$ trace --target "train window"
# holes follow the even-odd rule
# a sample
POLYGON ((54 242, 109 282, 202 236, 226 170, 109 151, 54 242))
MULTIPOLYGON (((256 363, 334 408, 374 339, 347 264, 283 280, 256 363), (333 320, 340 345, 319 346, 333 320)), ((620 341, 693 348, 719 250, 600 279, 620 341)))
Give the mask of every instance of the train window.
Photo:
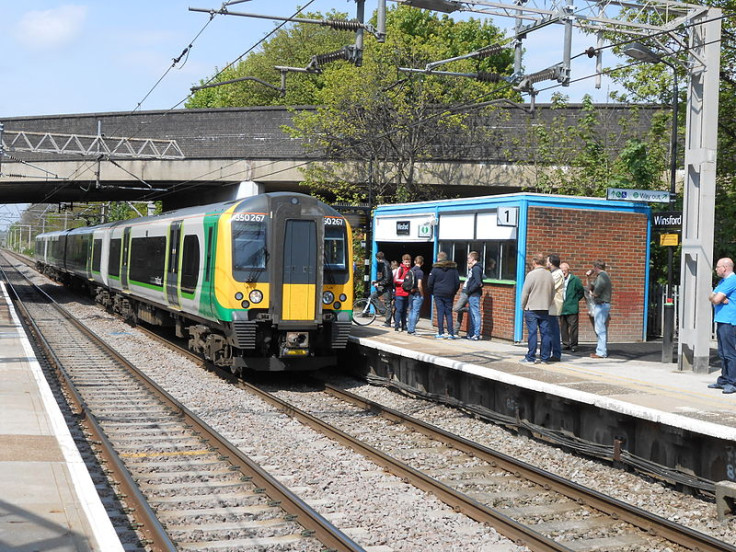
POLYGON ((233 270, 234 277, 240 281, 253 281, 256 276, 253 271, 259 271, 265 268, 267 260, 266 245, 266 224, 262 221, 232 221, 232 248, 233 270))
POLYGON ((109 257, 108 272, 109 276, 119 277, 120 275, 121 239, 120 238, 116 239, 110 239, 110 250, 109 257))
POLYGON ((200 261, 200 250, 198 237, 195 235, 185 235, 182 248, 181 287, 181 292, 186 293, 193 294, 197 286, 199 273, 200 261))
POLYGON ((332 270, 345 270, 346 266, 346 235, 343 227, 339 227, 325 226, 325 233, 324 262, 325 268, 332 270))
POLYGON ((99 273, 100 271, 101 263, 102 243, 102 239, 94 239, 93 242, 92 268, 92 270, 99 273))
POLYGON ((148 238, 132 238, 131 245, 129 275, 130 280, 143 284, 161 287, 163 283, 165 262, 166 242, 166 237, 150 237, 148 238))

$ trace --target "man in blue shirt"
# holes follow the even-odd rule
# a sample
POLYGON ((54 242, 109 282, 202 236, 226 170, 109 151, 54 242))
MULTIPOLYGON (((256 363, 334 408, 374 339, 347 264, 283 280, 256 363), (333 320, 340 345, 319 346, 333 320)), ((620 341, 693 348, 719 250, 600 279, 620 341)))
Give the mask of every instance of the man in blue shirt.
POLYGON ((736 275, 734 275, 734 264, 731 258, 723 258, 718 260, 715 270, 718 276, 722 279, 710 295, 709 299, 714 306, 714 320, 717 324, 718 354, 722 363, 722 371, 716 382, 707 387, 721 389, 724 394, 736 393, 736 275))

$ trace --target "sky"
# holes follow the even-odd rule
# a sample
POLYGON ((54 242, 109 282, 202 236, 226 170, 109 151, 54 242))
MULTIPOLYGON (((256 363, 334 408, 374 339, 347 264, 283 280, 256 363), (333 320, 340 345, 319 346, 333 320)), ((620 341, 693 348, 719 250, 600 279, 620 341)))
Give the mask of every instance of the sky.
MULTIPOLYGON (((189 7, 218 10, 224 0, 0 0, 0 16, 3 26, 0 39, 0 118, 59 114, 115 112, 183 108, 191 87, 208 78, 258 44, 281 22, 267 19, 217 15, 209 22, 209 14, 190 11, 189 7)), ((355 16, 356 2, 345 0, 249 0, 230 5, 230 11, 285 17, 292 16, 300 6, 309 11, 325 13, 333 9, 355 16)), ((529 73, 562 61, 563 27, 554 25, 529 35, 524 63, 529 73)), ((594 79, 586 79, 565 89, 549 81, 535 85, 541 91, 536 101, 547 102, 553 92, 565 93, 573 103, 590 93, 597 102, 605 102, 611 85, 605 79, 600 90, 594 89, 594 79)), ((575 80, 595 73, 594 61, 580 55, 574 62, 571 78, 575 80)), ((0 229, 16 217, 24 206, 0 204, 0 229)), ((593 44, 591 38, 575 34, 572 52, 575 56, 593 44)), ((493 22, 501 28, 512 29, 514 20, 498 19, 493 22)), ((366 2, 366 14, 373 13, 377 3, 366 2)), ((460 18, 479 14, 453 15, 460 18)))
MULTIPOLYGON (((189 11, 188 7, 218 9, 223 0, 103 0, 74 2, 53 0, 0 0, 0 15, 4 29, 0 36, 0 50, 6 54, 0 58, 0 118, 39 115, 163 109, 182 107, 191 87, 237 58, 256 44, 279 23, 272 20, 219 15, 198 35, 209 19, 209 14, 189 11), (193 48, 167 73, 173 62, 190 43, 193 48)), ((530 36, 525 64, 530 72, 561 61, 563 31, 561 26, 552 26, 530 36)), ((309 0, 252 0, 231 6, 230 11, 289 17, 309 0)), ((557 87, 539 95, 538 101, 547 101, 552 90, 568 94, 572 101, 579 101, 586 92, 603 102, 608 88, 596 92, 590 79, 570 88, 557 87)), ((325 12, 333 8, 355 15, 355 2, 343 0, 315 0, 308 10, 325 12)), ((594 62, 583 55, 584 59, 573 67, 573 79, 594 73, 594 62)), ((578 36, 572 54, 579 53, 592 44, 591 39, 578 36)), ((366 4, 366 13, 375 9, 375 1, 366 4)), ((511 26, 511 20, 496 20, 498 25, 511 26)), ((536 85, 540 89, 555 84, 549 82, 536 85)))

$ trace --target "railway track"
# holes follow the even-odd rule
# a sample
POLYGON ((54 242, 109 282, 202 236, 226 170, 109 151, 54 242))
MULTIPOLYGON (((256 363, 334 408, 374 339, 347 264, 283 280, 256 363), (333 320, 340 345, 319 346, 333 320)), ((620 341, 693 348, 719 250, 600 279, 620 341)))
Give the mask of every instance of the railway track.
POLYGON ((43 348, 45 354, 64 380, 74 404, 73 408, 86 422, 96 441, 104 450, 104 460, 134 517, 145 540, 152 550, 264 550, 270 547, 280 550, 321 551, 326 549, 350 551, 363 550, 350 539, 179 403, 77 321, 3 259, 0 266, 19 303, 20 310, 43 348))
POLYGON ((396 475, 437 496, 455 508, 476 519, 490 524, 507 537, 534 550, 577 551, 654 550, 732 551, 736 548, 698 532, 574 483, 384 406, 326 383, 318 400, 302 389, 297 393, 270 392, 248 384, 243 384, 264 399, 307 424, 358 450, 396 475))

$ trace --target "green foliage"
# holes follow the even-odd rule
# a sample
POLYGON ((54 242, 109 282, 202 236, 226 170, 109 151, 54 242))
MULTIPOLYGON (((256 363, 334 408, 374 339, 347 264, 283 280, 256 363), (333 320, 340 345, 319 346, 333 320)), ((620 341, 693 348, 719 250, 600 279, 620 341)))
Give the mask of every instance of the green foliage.
MULTIPOLYGON (((295 127, 289 130, 294 137, 303 138, 308 147, 330 159, 331 163, 313 164, 305 170, 305 183, 314 193, 327 194, 340 201, 386 203, 438 198, 438 191, 417 185, 416 174, 420 163, 432 158, 437 147, 447 143, 449 135, 467 132, 467 110, 457 108, 457 104, 472 98, 478 101, 509 94, 506 90, 498 92, 498 85, 476 82, 467 79, 397 72, 398 67, 423 68, 430 62, 450 58, 501 40, 498 30, 491 25, 475 20, 457 23, 446 17, 405 7, 398 7, 388 12, 386 43, 366 42, 363 67, 359 68, 344 63, 331 65, 324 72, 325 85, 317 94, 317 112, 299 114, 295 119, 295 127)), ((510 72, 511 56, 504 54, 495 57, 454 62, 450 70, 461 72, 487 71, 510 72)))
POLYGON ((531 188, 536 192, 589 196, 605 196, 607 187, 659 189, 664 185, 661 175, 665 164, 662 148, 662 140, 666 137, 665 129, 659 124, 653 125, 647 142, 629 136, 627 129, 636 122, 637 113, 632 109, 630 120, 619 120, 618 125, 623 129, 619 135, 606 134, 601 119, 602 113, 588 95, 582 100, 582 116, 573 120, 567 118, 567 97, 557 95, 553 98, 552 110, 560 113, 552 118, 551 124, 532 126, 529 139, 532 144, 533 160, 536 179, 531 188))
MULTIPOLYGON (((261 49, 253 52, 241 62, 220 72, 216 69, 216 78, 201 80, 199 85, 210 82, 221 82, 244 77, 254 77, 268 83, 277 88, 281 87, 281 76, 276 66, 303 68, 307 66, 313 55, 331 52, 353 43, 354 33, 346 31, 338 31, 314 24, 299 24, 279 30, 269 39, 263 42, 261 49)), ((245 81, 197 91, 185 105, 189 108, 204 108, 285 105, 312 105, 317 103, 316 95, 324 86, 324 76, 318 73, 292 73, 287 74, 286 96, 280 96, 278 91, 254 81, 245 81)), ((348 14, 332 11, 327 14, 307 13, 299 16, 310 19, 346 20, 348 14)))
MULTIPOLYGON (((456 57, 505 40, 499 30, 489 23, 474 19, 461 22, 428 11, 399 6, 387 11, 387 42, 379 43, 366 32, 362 66, 358 68, 344 60, 324 65, 320 74, 289 74, 285 98, 260 84, 245 82, 197 92, 186 107, 214 107, 260 105, 318 105, 316 112, 300 112, 295 118, 294 128, 284 129, 329 163, 311 163, 305 171, 305 185, 315 194, 327 199, 350 203, 407 201, 439 196, 436 191, 421 188, 416 181, 416 171, 422 162, 433 157, 433 150, 448 142, 448 134, 467 133, 467 104, 495 98, 516 96, 507 87, 458 77, 428 76, 399 72, 398 67, 423 69, 430 62, 456 57)), ((353 33, 335 31, 307 24, 298 24, 277 33, 234 69, 226 71, 217 78, 221 81, 251 75, 273 83, 274 65, 306 66, 313 55, 336 51, 356 40, 353 33)), ((488 72, 510 74, 513 60, 509 50, 497 55, 479 59, 460 60, 442 66, 443 70, 465 73, 488 72)), ((346 15, 332 12, 325 18, 344 19, 346 15)), ((320 14, 310 14, 310 18, 320 18, 320 14)))

